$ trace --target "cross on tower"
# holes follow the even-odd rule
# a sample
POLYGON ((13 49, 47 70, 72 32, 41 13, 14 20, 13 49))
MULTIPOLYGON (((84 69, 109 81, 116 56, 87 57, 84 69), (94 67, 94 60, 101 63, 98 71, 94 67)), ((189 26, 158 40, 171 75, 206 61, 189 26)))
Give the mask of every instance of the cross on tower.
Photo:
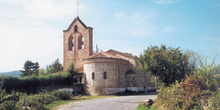
POLYGON ((79 3, 78 0, 77 1, 77 16, 79 16, 79 11, 78 7, 79 3))

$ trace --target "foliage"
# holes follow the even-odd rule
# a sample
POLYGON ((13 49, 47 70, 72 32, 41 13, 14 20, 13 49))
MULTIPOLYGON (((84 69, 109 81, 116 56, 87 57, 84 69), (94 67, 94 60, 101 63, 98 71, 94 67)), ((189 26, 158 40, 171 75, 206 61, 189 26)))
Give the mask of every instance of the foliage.
POLYGON ((151 110, 146 106, 141 104, 137 106, 139 107, 136 108, 136 110, 151 110))
POLYGON ((69 92, 65 91, 55 91, 49 92, 45 91, 38 94, 34 94, 29 95, 21 93, 17 93, 13 92, 4 96, 2 101, 0 103, 0 109, 3 110, 15 110, 25 108, 23 107, 29 108, 33 110, 47 110, 44 105, 47 104, 49 104, 55 101, 62 100, 69 100, 73 99, 73 95, 69 92))
POLYGON ((210 109, 217 110, 219 110, 220 109, 219 104, 220 106, 220 87, 216 93, 215 93, 211 99, 211 105, 210 109))
POLYGON ((69 73, 70 77, 73 77, 78 71, 75 70, 73 62, 72 62, 68 68, 67 70, 69 73))
POLYGON ((199 80, 203 81, 205 83, 205 87, 203 87, 203 89, 207 89, 212 91, 216 91, 217 89, 216 87, 220 86, 219 85, 219 80, 220 82, 219 77, 220 71, 218 71, 218 69, 219 65, 215 65, 215 59, 212 59, 214 60, 210 63, 212 64, 208 64, 208 59, 207 56, 204 62, 201 60, 199 60, 199 67, 197 69, 198 74, 199 74, 198 76, 199 80))
POLYGON ((44 68, 40 68, 42 69, 39 69, 39 74, 38 75, 40 76, 47 75, 46 70, 44 68))
POLYGON ((63 70, 62 64, 60 62, 58 58, 53 62, 51 63, 53 64, 48 65, 46 68, 46 72, 47 74, 51 73, 55 73, 63 70))
POLYGON ((60 85, 69 85, 74 83, 78 81, 77 80, 71 77, 72 76, 68 73, 63 73, 65 74, 56 74, 43 76, 39 76, 23 77, 19 79, 18 77, 8 76, 1 76, 0 79, 0 84, 1 82, 0 88, 4 89, 8 92, 11 92, 12 90, 25 92, 28 93, 37 93, 37 88, 41 86, 45 86, 60 85))
POLYGON ((24 64, 24 65, 23 69, 25 70, 19 70, 22 72, 21 76, 30 76, 34 74, 34 75, 38 75, 39 71, 39 63, 38 62, 34 63, 31 61, 27 60, 24 64))
POLYGON ((71 97, 73 97, 72 93, 67 91, 56 91, 51 94, 56 97, 60 100, 71 100, 71 97))
POLYGON ((16 106, 17 101, 18 103, 19 98, 19 94, 14 92, 13 90, 12 94, 8 95, 6 95, 2 98, 1 102, 0 107, 1 110, 14 110, 19 108, 16 106))
POLYGON ((68 78, 69 77, 72 81, 73 80, 77 81, 77 78, 75 76, 78 72, 79 71, 75 70, 73 62, 72 62, 68 68, 67 69, 67 70, 69 74, 68 78))
POLYGON ((3 88, 3 91, 0 87, 0 102, 2 102, 6 94, 6 92, 3 88))
POLYGON ((195 68, 196 67, 192 64, 193 65, 188 65, 190 64, 189 60, 190 56, 191 55, 189 54, 193 52, 188 52, 184 53, 178 48, 167 47, 164 45, 159 46, 161 47, 155 46, 151 46, 146 49, 143 54, 142 53, 138 59, 139 67, 139 68, 142 72, 150 74, 155 76, 160 80, 167 86, 173 83, 177 80, 180 81, 185 78, 186 73, 188 73, 194 70, 195 68))
POLYGON ((219 93, 219 89, 218 84, 219 76, 216 76, 216 65, 214 65, 214 59, 211 64, 207 64, 207 60, 204 62, 200 61, 199 65, 201 66, 198 68, 196 73, 188 75, 187 76, 186 80, 185 80, 181 82, 177 82, 168 87, 163 87, 161 88, 156 101, 154 105, 159 109, 167 109, 171 110, 178 109, 182 109, 186 110, 193 109, 205 109, 203 108, 219 109, 218 106, 220 103, 220 101, 218 97, 220 97, 219 93), (211 104, 210 102, 211 99, 211 104))

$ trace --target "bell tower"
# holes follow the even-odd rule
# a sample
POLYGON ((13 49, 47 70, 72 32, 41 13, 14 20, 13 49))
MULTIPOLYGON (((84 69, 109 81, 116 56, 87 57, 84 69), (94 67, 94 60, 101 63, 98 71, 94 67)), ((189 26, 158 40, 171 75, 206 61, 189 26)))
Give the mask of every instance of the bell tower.
POLYGON ((68 28, 68 29, 63 31, 63 44, 64 48, 63 61, 63 70, 66 71, 69 65, 73 62, 76 69, 80 69, 83 68, 83 59, 92 55, 93 53, 93 28, 89 27, 88 27, 82 22, 78 16, 77 16, 68 28))

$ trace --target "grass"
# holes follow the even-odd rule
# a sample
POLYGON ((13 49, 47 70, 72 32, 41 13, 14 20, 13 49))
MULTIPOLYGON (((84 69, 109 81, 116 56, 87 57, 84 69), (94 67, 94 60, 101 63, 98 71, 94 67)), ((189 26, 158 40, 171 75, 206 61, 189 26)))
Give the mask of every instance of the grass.
POLYGON ((142 104, 139 104, 136 109, 137 110, 156 110, 154 106, 152 106, 149 108, 146 106, 142 104))
POLYGON ((74 101, 72 100, 68 100, 66 101, 60 100, 58 101, 54 101, 54 102, 44 106, 46 107, 44 108, 50 109, 54 108, 60 105, 66 104, 74 101))
POLYGON ((57 108, 58 106, 67 104, 71 102, 74 102, 86 100, 98 99, 105 98, 112 98, 117 96, 110 96, 112 95, 108 96, 95 96, 89 95, 86 95, 82 96, 76 96, 71 99, 73 100, 62 101, 64 100, 55 101, 52 103, 44 106, 48 109, 51 110, 56 110, 56 106, 57 108))
POLYGON ((144 105, 141 104, 140 103, 136 109, 137 110, 151 110, 149 108, 144 105))

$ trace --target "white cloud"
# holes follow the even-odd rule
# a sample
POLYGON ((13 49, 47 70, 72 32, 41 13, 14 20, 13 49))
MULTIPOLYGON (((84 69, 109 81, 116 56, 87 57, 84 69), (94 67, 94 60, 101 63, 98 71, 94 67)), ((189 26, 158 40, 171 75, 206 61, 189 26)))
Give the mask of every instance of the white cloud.
MULTIPOLYGON (((1 61, 0 72, 2 72, 22 69, 23 64, 27 60, 38 61, 41 67, 45 67, 45 66, 53 61, 58 57, 62 63, 63 45, 62 34, 62 29, 54 27, 47 23, 48 20, 61 20, 70 14, 77 13, 74 5, 76 0, 66 0, 64 1, 54 0, 5 0, 4 1, 0 1, 1 5, 0 16, 0 34, 1 32, 0 39, 0 63, 1 61), (12 6, 16 6, 16 10, 10 7, 12 6), (9 5, 9 7, 5 7, 3 6, 9 5)), ((78 6, 82 11, 87 8, 83 5, 78 6)))
POLYGON ((131 31, 130 35, 134 37, 140 38, 147 37, 151 35, 152 35, 153 31, 154 30, 146 30, 146 28, 144 29, 138 28, 140 29, 135 29, 131 31))
MULTIPOLYGON (((0 1, 1 2, 8 5, 12 5, 16 6, 16 14, 18 11, 19 10, 22 17, 25 17, 33 19, 33 18, 36 19, 49 20, 47 19, 54 20, 61 19, 65 16, 67 16, 70 14, 76 15, 77 11, 76 10, 76 0, 67 0, 63 1, 57 0, 3 0, 5 1, 0 1)), ((80 12, 82 12, 86 10, 86 6, 84 4, 80 4, 79 7, 80 12)), ((6 12, 7 11, 14 10, 12 9, 3 10, 6 12)), ((12 15, 11 13, 10 15, 12 15)))
POLYGON ((113 15, 117 18, 121 18, 125 16, 125 13, 123 12, 119 12, 117 13, 116 13, 113 15))
POLYGON ((162 30, 165 32, 171 32, 176 30, 176 29, 170 26, 167 27, 162 30))
POLYGON ((130 31, 130 36, 139 38, 143 38, 148 37, 153 34, 154 34, 154 32, 156 28, 154 25, 152 25, 150 21, 152 17, 151 15, 145 15, 141 13, 134 13, 131 18, 132 18, 133 25, 132 23, 132 26, 134 27, 131 27, 129 33, 130 31))
POLYGON ((76 6, 74 2, 68 2, 70 3, 63 1, 58 1, 54 2, 51 0, 33 0, 33 1, 24 6, 24 10, 28 11, 27 12, 26 14, 27 17, 43 19, 49 19, 47 18, 53 19, 62 18, 63 15, 66 15, 72 13, 77 13, 75 12, 74 11, 76 6))
POLYGON ((43 66, 51 62, 47 62, 49 61, 53 62, 52 61, 58 57, 62 57, 62 32, 58 29, 48 26, 44 25, 43 27, 18 27, 16 26, 12 27, 4 25, 4 28, 2 25, 0 28, 1 32, 0 43, 0 50, 2 54, 0 54, 0 63, 1 61, 0 71, 4 71, 15 70, 21 69, 21 68, 26 60, 34 60, 40 62, 41 66, 43 66), (61 54, 57 54, 57 51, 61 52, 59 53, 61 54), (49 59, 53 58, 54 59, 51 61, 51 60, 49 59))
POLYGON ((168 4, 173 3, 178 0, 155 0, 153 1, 157 4, 168 4))

